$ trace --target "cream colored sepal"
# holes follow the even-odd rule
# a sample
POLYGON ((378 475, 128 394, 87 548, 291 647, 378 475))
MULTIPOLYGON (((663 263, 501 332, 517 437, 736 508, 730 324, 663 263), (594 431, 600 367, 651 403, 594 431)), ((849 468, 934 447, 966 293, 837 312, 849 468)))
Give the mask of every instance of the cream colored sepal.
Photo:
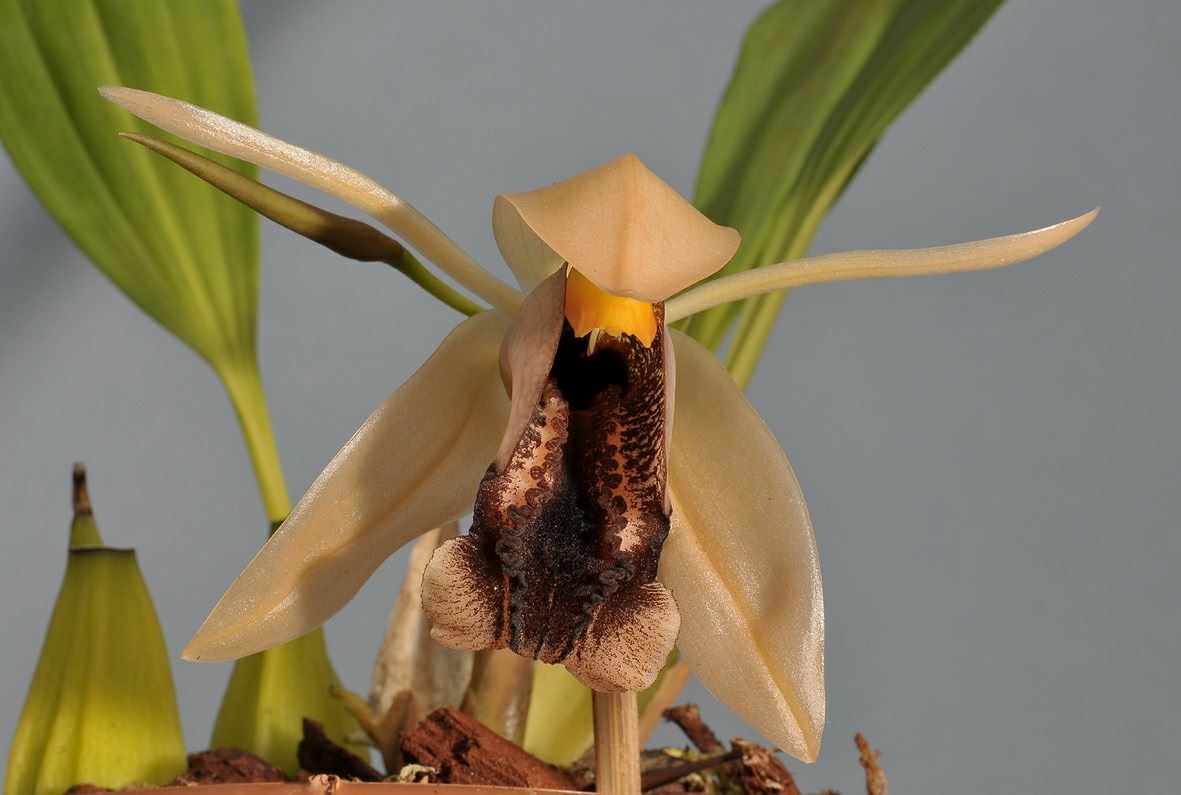
POLYGON ((631 154, 540 189, 524 193, 501 193, 494 202, 493 227, 498 246, 524 288, 529 289, 567 262, 606 292, 655 304, 719 270, 736 252, 741 238, 736 230, 714 224, 631 154))
POLYGON ((672 527, 661 557, 659 579, 671 590, 684 617, 677 646, 704 686, 718 699, 784 751, 808 763, 817 759, 825 721, 824 648, 824 614, 819 561, 812 528, 802 492, 788 461, 772 433, 712 353, 686 335, 672 331, 680 377, 687 386, 677 392, 677 416, 669 459, 669 490, 672 502, 672 527))
POLYGON ((295 638, 319 626, 348 602, 378 566, 394 551, 436 526, 458 519, 469 510, 478 484, 493 455, 507 416, 507 403, 497 370, 498 347, 506 326, 506 317, 496 312, 484 312, 463 322, 444 340, 427 362, 378 408, 323 471, 285 521, 224 594, 182 654, 185 659, 211 661, 236 659, 295 638))

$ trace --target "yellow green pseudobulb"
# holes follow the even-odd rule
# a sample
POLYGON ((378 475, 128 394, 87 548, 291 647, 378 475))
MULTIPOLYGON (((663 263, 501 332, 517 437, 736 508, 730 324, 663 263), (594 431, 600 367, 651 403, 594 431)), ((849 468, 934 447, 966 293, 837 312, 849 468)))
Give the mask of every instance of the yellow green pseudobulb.
POLYGON ((71 528, 66 574, 55 605, 32 682, 16 729, 3 789, 15 795, 58 795, 74 784, 84 782, 115 789, 136 782, 164 784, 185 768, 185 751, 167 652, 159 622, 133 550, 104 547, 90 508, 83 467, 77 465, 74 477, 74 518, 71 528))

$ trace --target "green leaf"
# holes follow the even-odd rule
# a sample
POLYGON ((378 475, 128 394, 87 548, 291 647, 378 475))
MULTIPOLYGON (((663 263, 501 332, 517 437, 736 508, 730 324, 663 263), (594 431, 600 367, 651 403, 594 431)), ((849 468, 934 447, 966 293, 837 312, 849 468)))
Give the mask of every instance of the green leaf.
POLYGON ((328 737, 368 759, 368 748, 349 743, 349 738, 360 732, 359 725, 334 694, 343 688, 328 659, 322 628, 318 628, 304 636, 239 660, 235 665, 216 720, 211 742, 212 747, 242 747, 282 768, 290 776, 298 774, 297 748, 302 736, 302 720, 306 715, 323 724, 328 737))
POLYGON ((593 720, 591 692, 561 666, 536 663, 534 667, 533 688, 522 745, 524 749, 551 764, 568 765, 580 757, 593 742, 593 720))
MULTIPOLYGON (((887 128, 973 37, 1003 0, 781 0, 761 15, 747 33, 733 78, 720 104, 701 167, 695 197, 696 205, 714 221, 737 228, 743 235, 742 247, 722 273, 731 273, 804 255, 818 226, 887 128)), ((726 362, 740 385, 750 377, 785 294, 779 293, 709 310, 691 319, 685 330, 716 352, 735 320, 739 325, 726 362)))
POLYGON ((185 768, 185 750, 166 646, 153 604, 133 550, 103 547, 85 494, 85 470, 75 476, 75 513, 65 577, 55 605, 32 682, 13 739, 4 784, 5 792, 32 795, 56 795, 81 782, 116 788, 137 782, 165 784, 185 768))
MULTIPOLYGON (((67 2, 0 0, 0 139, 29 185, 78 246, 128 297, 210 363, 223 382, 240 423, 268 517, 274 524, 288 513, 290 505, 258 370, 255 338, 259 279, 258 220, 254 212, 151 152, 116 134, 159 132, 99 96, 100 85, 122 84, 181 98, 255 126, 257 116, 247 44, 238 8, 234 0, 74 0, 67 2)), ((292 770, 299 728, 288 717, 308 715, 322 722, 338 740, 357 726, 328 690, 337 683, 319 632, 238 663, 217 730, 241 739, 240 746, 275 756, 292 770)), ((248 164, 218 156, 221 172, 255 178, 257 169, 248 164)))
MULTIPOLYGON (((116 134, 122 131, 148 131, 151 127, 99 97, 99 85, 122 83, 184 98, 253 124, 257 116, 246 40, 237 5, 231 0, 121 3, 113 0, 44 3, 33 0, 0 0, 0 139, 29 185, 78 246, 129 298, 209 362, 223 379, 242 425, 269 519, 279 519, 290 509, 258 376, 255 338, 259 274, 258 221, 255 213, 116 134)), ((254 177, 255 167, 223 157, 218 162, 240 174, 254 177)))
MULTIPOLYGON (((97 266, 140 307, 218 368, 254 361, 258 271, 258 223, 254 214, 116 135, 120 130, 147 131, 148 126, 100 98, 97 87, 118 82, 188 99, 252 124, 257 117, 246 42, 236 4, 231 0, 121 3, 114 0, 80 0, 68 3, 0 0, 0 138, 23 176, 56 219, 97 266)), ((245 174, 254 174, 252 167, 227 159, 223 162, 245 174)))

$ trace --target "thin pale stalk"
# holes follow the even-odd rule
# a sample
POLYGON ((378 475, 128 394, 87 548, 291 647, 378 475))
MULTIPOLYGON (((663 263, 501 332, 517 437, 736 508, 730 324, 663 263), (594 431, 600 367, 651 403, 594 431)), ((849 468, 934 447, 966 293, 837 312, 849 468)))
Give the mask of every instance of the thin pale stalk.
POLYGON ((482 651, 476 653, 472 669, 471 681, 462 701, 462 710, 478 719, 486 726, 519 745, 523 743, 533 686, 534 660, 521 656, 508 649, 482 651))
POLYGON ((595 770, 596 792, 608 795, 637 795, 641 792, 640 783, 640 755, 637 698, 635 692, 607 693, 594 691, 592 696, 595 740, 595 770))
POLYGON ((274 529, 290 513, 290 499, 284 478, 259 372, 255 363, 242 366, 229 366, 218 369, 239 422, 258 484, 259 491, 267 516, 274 529))
MULTIPOLYGON (((682 313, 686 320, 683 330, 716 354, 722 345, 739 309, 739 305, 730 303, 705 307, 692 312, 682 313)), ((718 279, 756 267, 767 247, 767 238, 774 233, 768 218, 758 231, 752 233, 734 259, 721 272, 705 282, 707 284, 718 279)), ((681 299, 678 295, 669 302, 670 307, 681 299)), ((686 292, 696 292, 692 289, 686 292)))
MULTIPOLYGON (((760 360, 762 351, 770 337, 776 318, 787 296, 786 289, 778 292, 749 298, 742 305, 743 322, 735 334, 727 355, 726 366, 735 382, 742 390, 746 389, 760 360)), ((811 209, 797 226, 790 225, 781 228, 777 248, 785 251, 788 259, 802 257, 806 252, 831 202, 835 200, 835 192, 839 192, 839 183, 830 183, 829 192, 811 205, 811 209)))
MULTIPOLYGON (((682 330, 716 354, 724 342, 728 330, 733 320, 737 305, 731 304, 723 304, 705 307, 685 316, 682 330)), ((678 302, 680 295, 670 300, 666 306, 673 306, 678 302)), ((736 273, 748 269, 744 266, 735 269, 736 273)))

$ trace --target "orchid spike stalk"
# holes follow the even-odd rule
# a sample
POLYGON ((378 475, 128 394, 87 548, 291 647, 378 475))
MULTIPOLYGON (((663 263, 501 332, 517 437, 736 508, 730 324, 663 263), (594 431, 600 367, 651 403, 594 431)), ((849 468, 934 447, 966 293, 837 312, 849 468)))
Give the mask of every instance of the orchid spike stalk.
POLYGON ((536 192, 499 195, 493 205, 493 234, 523 289, 514 291, 490 275, 407 204, 354 170, 192 105, 130 89, 111 88, 103 95, 171 133, 307 182, 359 207, 401 234, 438 267, 494 306, 458 324, 421 368, 385 401, 321 473, 288 518, 223 596, 184 652, 188 659, 223 660, 246 655, 310 631, 343 607, 385 558, 421 534, 475 510, 471 531, 436 550, 423 579, 423 605, 438 641, 466 649, 511 648, 523 655, 564 664, 578 679, 599 690, 636 690, 652 683, 674 642, 709 690, 780 747, 802 760, 816 759, 824 723, 824 622, 819 561, 804 497, 779 443, 711 352, 666 322, 713 305, 790 286, 851 278, 945 272, 1013 264, 1064 242, 1091 222, 1095 213, 1019 236, 942 249, 831 255, 716 280, 683 292, 722 267, 738 247, 738 233, 711 223, 631 154, 536 192))

